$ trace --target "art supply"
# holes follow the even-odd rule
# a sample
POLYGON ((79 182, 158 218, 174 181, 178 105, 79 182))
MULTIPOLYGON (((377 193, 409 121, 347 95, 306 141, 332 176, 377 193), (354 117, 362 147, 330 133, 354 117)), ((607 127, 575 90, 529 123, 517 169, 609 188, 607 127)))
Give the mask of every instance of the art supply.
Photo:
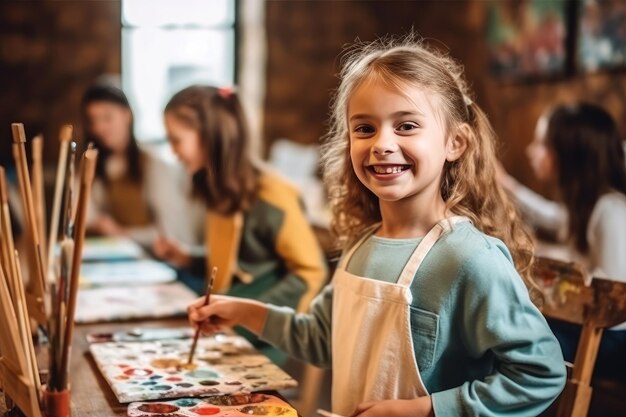
MULTIPOLYGON (((62 235, 71 239, 73 235, 74 217, 74 213, 76 208, 74 205, 74 182, 75 172, 76 142, 71 141, 69 145, 69 154, 66 169, 64 189, 63 190, 63 196, 61 216, 62 235)), ((81 170, 82 168, 83 160, 81 160, 81 170)))
POLYGON ((127 413, 127 417, 194 417, 211 415, 217 417, 240 417, 244 415, 261 415, 269 417, 298 417, 297 411, 288 404, 276 396, 258 393, 252 394, 239 394, 227 396, 214 396, 206 398, 182 398, 177 400, 162 402, 136 402, 129 405, 127 413))
POLYGON ((20 193, 25 216, 26 233, 27 237, 29 257, 29 279, 28 290, 30 297, 27 297, 28 308, 30 316, 40 324, 45 325, 46 319, 43 302, 47 284, 42 263, 43 257, 41 251, 39 231, 40 229, 37 223, 36 214, 32 191, 28 166, 26 156, 25 146, 26 138, 23 124, 19 123, 12 123, 13 145, 13 154, 18 175, 18 180, 20 187, 20 193))
POLYGON ((97 157, 97 150, 93 149, 88 149, 85 153, 82 160, 81 170, 80 187, 76 212, 74 236, 74 246, 73 250, 70 280, 68 284, 69 288, 69 294, 67 303, 66 324, 63 336, 62 348, 60 365, 61 373, 61 381, 60 386, 67 389, 68 383, 67 373, 69 368, 69 358, 74 327, 74 318, 76 310, 76 305, 81 259, 81 254, 86 228, 87 216, 87 212, 91 189, 92 182, 94 177, 97 157))
POLYGON ((122 287, 105 287, 81 289, 78 293, 75 319, 76 323, 94 323, 124 321, 139 319, 150 319, 174 317, 185 317, 187 306, 198 297, 193 291, 179 281, 173 283, 144 286, 122 287))
POLYGON ((149 259, 111 262, 84 262, 81 267, 80 286, 83 287, 141 286, 168 283, 176 280, 177 274, 175 270, 164 263, 149 259))
MULTIPOLYGON (((32 177, 33 199, 35 206, 36 217, 38 229, 38 233, 42 254, 46 254, 46 243, 45 239, 46 223, 45 195, 44 190, 43 163, 42 159, 43 153, 43 136, 40 134, 33 138, 31 142, 32 164, 32 177)), ((43 255, 43 259, 45 259, 45 255, 43 255)))
POLYGON ((90 345, 90 350, 97 365, 120 402, 125 403, 136 401, 155 400, 196 396, 221 395, 245 392, 276 390, 297 387, 297 382, 266 357, 256 351, 246 339, 237 335, 218 335, 214 337, 201 337, 198 341, 193 370, 188 368, 187 363, 192 341, 176 339, 147 342, 126 342, 98 343, 90 345))
POLYGON ((65 125, 61 127, 59 136, 60 142, 60 149, 57 169, 55 186, 48 242, 47 270, 50 275, 54 277, 53 267, 54 263, 54 249, 56 245, 58 234, 59 221, 61 213, 61 202, 63 191, 64 178, 66 170, 67 158, 73 129, 72 125, 65 125))
MULTIPOLYGON (((210 297, 214 281, 217 271, 217 267, 213 267, 212 270, 204 301, 203 306, 209 305, 210 301, 210 297)), ((191 349, 189 354, 188 363, 190 366, 193 362, 193 357, 195 353, 196 348, 198 339, 200 334, 201 328, 200 323, 196 330, 193 341, 191 349)))
POLYGON ((344 416, 334 413, 321 409, 319 409, 316 411, 320 416, 325 417, 344 417, 344 416))
POLYGON ((86 337, 88 343, 123 342, 132 342, 153 341, 167 339, 188 339, 193 337, 194 333, 193 329, 186 327, 179 328, 136 328, 126 331, 120 331, 88 334, 86 337))
MULTIPOLYGON (((40 386, 32 373, 37 370, 33 344, 30 335, 29 319, 25 307, 24 292, 18 290, 16 295, 18 303, 14 304, 11 298, 7 284, 10 278, 6 277, 0 267, 0 351, 2 355, 0 359, 0 379, 9 383, 2 384, 4 391, 27 417, 43 417, 39 407, 40 399, 40 386)), ((19 288, 23 288, 20 284, 19 288)))
POLYGON ((8 186, 4 168, 0 166, 0 202, 1 206, 0 217, 1 227, 3 239, 0 243, 2 247, 2 253, 4 272, 8 280, 9 289, 13 302, 17 302, 15 297, 17 281, 17 267, 14 256, 15 248, 11 224, 10 212, 8 202, 8 186))
POLYGON ((145 256, 142 248, 135 242, 128 238, 120 237, 91 237, 86 239, 83 254, 83 261, 88 262, 107 261, 105 262, 128 260, 135 260, 145 256))

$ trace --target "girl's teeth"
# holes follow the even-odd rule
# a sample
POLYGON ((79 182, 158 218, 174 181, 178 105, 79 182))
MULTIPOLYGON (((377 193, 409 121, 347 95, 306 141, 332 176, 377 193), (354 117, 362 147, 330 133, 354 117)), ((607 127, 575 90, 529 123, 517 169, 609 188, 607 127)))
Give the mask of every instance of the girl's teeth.
POLYGON ((381 174, 390 174, 399 173, 403 171, 403 167, 399 166, 389 167, 378 166, 374 166, 373 168, 376 173, 381 174))

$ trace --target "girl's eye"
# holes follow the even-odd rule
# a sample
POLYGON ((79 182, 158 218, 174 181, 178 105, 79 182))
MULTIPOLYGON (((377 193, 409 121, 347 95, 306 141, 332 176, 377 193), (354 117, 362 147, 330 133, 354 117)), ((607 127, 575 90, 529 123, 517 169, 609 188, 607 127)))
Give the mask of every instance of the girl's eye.
POLYGON ((374 133, 375 129, 371 126, 367 125, 359 125, 354 128, 354 132, 362 135, 374 133))
POLYGON ((416 123, 410 122, 404 122, 402 123, 396 127, 396 130, 401 131, 409 131, 415 129, 416 129, 419 127, 416 123))

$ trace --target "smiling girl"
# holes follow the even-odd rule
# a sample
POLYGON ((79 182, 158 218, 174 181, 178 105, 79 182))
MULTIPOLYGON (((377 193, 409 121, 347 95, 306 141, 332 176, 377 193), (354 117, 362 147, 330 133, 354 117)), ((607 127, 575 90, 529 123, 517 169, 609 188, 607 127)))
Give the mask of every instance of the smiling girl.
POLYGON ((350 53, 341 73, 341 83, 334 101, 332 125, 325 156, 325 175, 334 209, 334 226, 346 248, 332 281, 314 301, 308 314, 295 314, 293 310, 234 298, 216 297, 205 307, 200 300, 188 308, 191 322, 210 332, 221 325, 241 324, 290 354, 318 365, 333 366, 332 407, 335 414, 365 416, 537 416, 560 392, 565 381, 565 368, 559 347, 540 312, 534 307, 518 270, 527 278, 532 246, 506 196, 494 180, 495 168, 494 135, 484 113, 471 101, 458 64, 410 39, 394 46, 380 42, 358 47, 350 53))

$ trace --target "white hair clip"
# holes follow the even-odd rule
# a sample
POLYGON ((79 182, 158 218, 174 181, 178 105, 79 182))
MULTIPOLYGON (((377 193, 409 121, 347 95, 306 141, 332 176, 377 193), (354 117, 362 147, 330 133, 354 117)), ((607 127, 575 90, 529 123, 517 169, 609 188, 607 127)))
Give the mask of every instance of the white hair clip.
POLYGON ((473 102, 467 95, 463 94, 463 99, 466 106, 470 106, 474 103, 473 102))

